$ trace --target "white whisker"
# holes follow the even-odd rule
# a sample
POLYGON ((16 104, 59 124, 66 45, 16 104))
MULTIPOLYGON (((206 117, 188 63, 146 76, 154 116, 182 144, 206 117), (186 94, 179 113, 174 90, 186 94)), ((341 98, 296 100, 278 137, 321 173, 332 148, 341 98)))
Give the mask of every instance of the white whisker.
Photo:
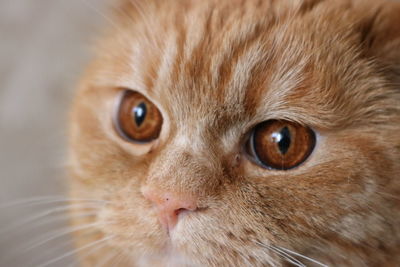
POLYGON ((35 255, 36 256, 31 258, 31 262, 29 264, 27 261, 27 266, 36 266, 46 260, 54 257, 54 255, 59 255, 60 253, 64 253, 65 251, 69 251, 72 247, 73 249, 74 242, 71 237, 67 237, 65 238, 67 239, 58 241, 50 246, 49 246, 44 250, 40 250, 40 253, 31 253, 35 255))
POLYGON ((75 254, 83 250, 87 249, 105 242, 112 239, 113 237, 114 236, 110 236, 104 238, 88 244, 81 247, 73 250, 62 255, 56 258, 39 265, 39 267, 45 267, 57 262, 62 259, 75 254))
POLYGON ((17 200, 12 202, 5 203, 1 205, 0 204, 0 209, 9 208, 13 208, 16 206, 27 207, 35 205, 48 204, 60 203, 65 202, 90 202, 107 203, 107 201, 95 199, 77 199, 64 197, 54 196, 48 196, 44 197, 39 197, 24 199, 17 200))
POLYGON ((92 254, 105 247, 108 244, 105 242, 100 245, 95 247, 88 248, 90 249, 84 253, 87 254, 83 256, 83 260, 84 259, 92 255, 92 254))
POLYGON ((31 250, 42 245, 60 237, 64 236, 77 231, 83 230, 100 225, 102 224, 98 223, 91 223, 89 224, 81 225, 74 227, 70 227, 64 228, 60 230, 52 232, 50 236, 42 240, 38 241, 36 240, 32 245, 32 241, 31 243, 28 247, 23 249, 23 253, 31 250))
MULTIPOLYGON (((74 219, 88 217, 94 216, 98 214, 97 212, 82 212, 78 213, 75 213, 61 214, 58 216, 50 217, 52 218, 39 222, 35 223, 37 224, 30 225, 28 229, 30 229, 41 226, 50 224, 54 222, 63 221, 63 220, 68 221, 72 219, 74 219)), ((27 227, 23 228, 26 229, 27 229, 27 227)))
POLYGON ((278 247, 282 250, 286 251, 286 252, 296 256, 300 257, 316 264, 321 266, 328 267, 328 265, 322 263, 316 260, 301 254, 295 252, 283 247, 278 247))
MULTIPOLYGON (((0 231, 0 236, 3 235, 8 232, 15 229, 42 218, 46 217, 55 213, 68 211, 69 209, 74 208, 92 209, 93 210, 99 207, 95 206, 91 206, 86 204, 70 204, 72 205, 68 205, 60 207, 59 207, 45 211, 27 218, 23 220, 18 222, 14 222, 11 226, 4 229, 0 231)), ((64 214, 65 217, 69 214, 64 214)))
POLYGON ((305 265, 303 263, 286 253, 274 246, 265 244, 261 242, 257 241, 255 241, 255 243, 274 252, 280 256, 287 261, 291 263, 296 266, 301 267, 305 267, 305 265))
POLYGON ((271 249, 275 252, 281 256, 287 261, 292 264, 299 267, 306 267, 306 265, 302 263, 302 262, 288 254, 277 247, 273 246, 271 246, 271 249))

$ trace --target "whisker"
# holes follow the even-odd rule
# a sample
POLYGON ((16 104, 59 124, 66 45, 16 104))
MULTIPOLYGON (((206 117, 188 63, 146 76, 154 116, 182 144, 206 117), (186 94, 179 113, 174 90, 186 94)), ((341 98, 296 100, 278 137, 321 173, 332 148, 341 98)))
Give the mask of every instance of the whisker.
POLYGON ((27 261, 27 266, 36 266, 46 260, 50 259, 54 257, 54 255, 58 255, 61 253, 63 253, 72 249, 74 244, 75 244, 71 237, 67 236, 64 240, 57 241, 50 245, 44 250, 40 250, 40 253, 36 253, 32 251, 31 255, 35 255, 30 257, 32 262, 28 263, 27 261))
POLYGON ((271 249, 279 255, 283 257, 284 259, 290 263, 291 263, 296 266, 301 267, 306 267, 306 265, 302 263, 302 262, 288 254, 281 250, 277 247, 273 246, 271 246, 271 249))
POLYGON ((81 251, 92 247, 108 241, 115 237, 111 236, 109 236, 104 238, 93 242, 76 249, 75 249, 60 256, 56 258, 39 265, 39 267, 45 267, 57 262, 62 259, 75 254, 81 251))
POLYGON ((88 257, 97 251, 105 247, 108 244, 105 242, 100 245, 95 247, 88 248, 90 249, 87 251, 85 256, 83 256, 83 260, 84 259, 88 257))
POLYGON ((39 241, 35 240, 33 244, 31 241, 31 243, 28 247, 23 249, 23 252, 27 252, 48 242, 58 238, 74 232, 87 229, 95 226, 102 225, 99 223, 90 223, 88 224, 81 225, 74 227, 69 227, 61 229, 61 231, 54 231, 50 236, 45 239, 39 241))
MULTIPOLYGON (((97 263, 95 267, 102 267, 107 266, 107 263, 113 259, 115 259, 122 254, 122 251, 117 251, 119 252, 110 253, 99 262, 97 263)), ((111 265, 110 263, 109 266, 116 266, 115 264, 111 265)))
MULTIPOLYGON (((90 206, 86 204, 70 204, 72 205, 68 205, 60 207, 45 211, 27 218, 23 220, 18 222, 14 222, 11 226, 0 231, 0 236, 10 231, 42 218, 43 218, 58 212, 68 211, 69 209, 79 207, 86 209, 94 209, 99 207, 95 206, 90 206)), ((64 214, 65 216, 68 214, 64 214)))
POLYGON ((305 265, 303 263, 296 259, 284 252, 278 249, 277 247, 270 245, 265 244, 259 241, 255 241, 255 243, 274 252, 280 256, 285 260, 291 263, 296 266, 301 267, 305 267, 305 265))
MULTIPOLYGON (((40 253, 39 257, 36 257, 36 263, 38 262, 42 262, 47 259, 52 258, 52 256, 56 255, 63 252, 68 251, 72 248, 73 248, 75 243, 72 236, 66 235, 65 237, 67 242, 63 242, 63 240, 57 241, 54 245, 48 246, 48 249, 47 249, 41 253, 40 253)), ((77 259, 74 258, 72 263, 67 266, 73 267, 74 266, 78 267, 79 265, 77 259)), ((76 217, 81 214, 77 214, 72 216, 72 218, 76 218, 76 217)), ((31 264, 28 266, 38 266, 38 264, 31 264)), ((80 213, 83 215, 87 215, 92 213, 80 213)), ((1 262, 0 266, 2 266, 1 262)), ((89 232, 86 233, 89 234, 89 232)))
POLYGON ((46 197, 39 197, 24 199, 18 200, 0 205, 0 209, 9 208, 13 208, 16 206, 21 206, 26 207, 35 205, 46 204, 50 204, 66 202, 93 202, 104 203, 108 203, 108 201, 95 199, 78 199, 63 197, 58 197, 48 196, 46 197))
MULTIPOLYGON (((65 231, 62 234, 57 231, 53 231, 52 235, 53 234, 56 233, 60 233, 56 236, 49 236, 49 234, 47 240, 39 239, 39 244, 37 239, 24 246, 24 244, 18 246, 20 247, 13 247, 12 246, 8 253, 3 255, 7 255, 7 256, 0 259, 0 266, 10 266, 11 262, 19 257, 24 254, 27 254, 34 249, 50 241, 63 236, 64 234, 67 238, 67 242, 58 242, 56 248, 55 248, 57 251, 57 247, 63 246, 66 244, 70 244, 71 242, 70 238, 66 235, 70 232, 81 230, 76 227, 73 229, 70 228, 72 227, 68 227, 69 231, 65 231)), ((86 224, 85 225, 78 227, 84 230, 83 228, 89 228, 90 226, 86 224)), ((55 251, 53 246, 52 244, 50 251, 55 251)), ((43 255, 40 255, 40 258, 43 258, 43 255)), ((47 249, 46 252, 50 252, 47 249)), ((63 229, 67 229, 68 228, 63 228, 63 229)))
POLYGON ((316 260, 301 254, 295 252, 283 247, 278 247, 282 250, 286 251, 286 252, 302 258, 314 263, 321 266, 328 267, 328 265, 322 263, 316 260))
POLYGON ((29 226, 28 228, 26 226, 25 229, 29 229, 30 229, 43 226, 43 225, 47 225, 53 223, 53 222, 64 221, 62 220, 69 221, 70 219, 74 219, 88 217, 94 216, 98 214, 97 212, 81 212, 79 213, 75 213, 61 214, 58 216, 53 217, 49 219, 45 220, 29 226))
POLYGON ((44 196, 46 197, 40 196, 42 197, 36 197, 24 199, 19 199, 11 202, 5 203, 0 205, 0 208, 2 208, 15 205, 23 204, 27 202, 44 201, 42 200, 48 201, 46 200, 52 199, 50 200, 61 198, 58 196, 44 196))

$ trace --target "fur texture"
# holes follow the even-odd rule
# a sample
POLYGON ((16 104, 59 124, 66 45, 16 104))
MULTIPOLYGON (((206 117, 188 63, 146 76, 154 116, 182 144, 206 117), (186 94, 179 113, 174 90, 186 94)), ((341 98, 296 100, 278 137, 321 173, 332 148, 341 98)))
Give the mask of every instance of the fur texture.
MULTIPOLYGON (((95 215, 84 221, 75 219, 72 224, 97 223, 94 227, 76 233, 77 247, 83 246, 104 238, 110 238, 101 249, 81 256, 82 266, 91 266, 102 261, 111 266, 117 262, 122 266, 283 266, 297 257, 282 248, 289 249, 327 265, 344 266, 395 266, 400 260, 400 5, 390 1, 344 0, 203 0, 133 0, 122 2, 113 19, 113 25, 99 43, 97 56, 82 80, 73 105, 70 136, 70 193, 72 197, 101 200, 95 215), (288 171, 266 170, 249 161, 243 150, 245 140, 253 126, 270 119, 283 119, 307 125, 318 133, 317 144, 310 158, 300 166, 288 171), (125 88, 136 90, 149 98, 161 111, 164 121, 160 139, 150 144, 135 144, 124 141, 113 128, 112 118, 118 93, 125 88), (158 221, 155 208, 141 193, 143 186, 151 186, 161 191, 192 195, 199 199, 200 210, 186 215, 168 236, 158 221)), ((319 265, 302 257, 296 258, 307 265, 319 265)))

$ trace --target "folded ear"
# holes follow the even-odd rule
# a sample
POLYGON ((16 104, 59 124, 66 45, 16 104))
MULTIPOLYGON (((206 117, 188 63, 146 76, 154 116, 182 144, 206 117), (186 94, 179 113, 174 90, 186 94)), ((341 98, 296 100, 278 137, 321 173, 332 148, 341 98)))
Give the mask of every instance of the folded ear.
POLYGON ((391 75, 396 75, 395 79, 400 82, 400 2, 391 0, 383 1, 378 4, 376 9, 368 19, 364 21, 362 37, 367 56, 372 57, 387 68, 391 75))

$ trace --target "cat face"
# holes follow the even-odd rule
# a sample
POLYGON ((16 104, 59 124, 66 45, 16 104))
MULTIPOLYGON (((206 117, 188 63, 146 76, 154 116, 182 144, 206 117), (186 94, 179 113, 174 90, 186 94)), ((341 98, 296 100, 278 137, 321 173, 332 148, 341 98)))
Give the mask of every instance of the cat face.
POLYGON ((113 27, 99 44, 97 57, 82 80, 73 106, 70 135, 71 197, 100 200, 95 215, 86 220, 71 218, 75 225, 94 224, 90 229, 75 234, 78 246, 104 241, 105 247, 82 257, 82 263, 112 262, 118 258, 123 266, 160 265, 187 266, 283 265, 287 263, 350 265, 388 263, 399 261, 400 223, 399 181, 400 165, 400 113, 399 68, 400 62, 399 5, 384 2, 360 4, 355 1, 212 1, 124 1, 114 18, 113 27))

